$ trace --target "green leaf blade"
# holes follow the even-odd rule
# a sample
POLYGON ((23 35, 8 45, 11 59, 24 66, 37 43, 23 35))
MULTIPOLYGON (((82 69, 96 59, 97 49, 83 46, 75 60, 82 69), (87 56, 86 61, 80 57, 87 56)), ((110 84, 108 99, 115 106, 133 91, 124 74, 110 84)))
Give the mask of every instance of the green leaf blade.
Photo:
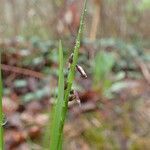
POLYGON ((4 148, 3 134, 3 116, 2 103, 2 94, 3 88, 2 83, 2 79, 1 66, 1 53, 0 56, 0 150, 3 150, 4 148))
POLYGON ((59 73, 58 90, 58 97, 55 105, 54 108, 51 130, 50 146, 50 150, 58 150, 60 140, 61 136, 61 127, 62 117, 62 113, 64 97, 64 77, 63 66, 64 68, 63 63, 64 65, 63 58, 63 53, 61 41, 59 43, 59 73))

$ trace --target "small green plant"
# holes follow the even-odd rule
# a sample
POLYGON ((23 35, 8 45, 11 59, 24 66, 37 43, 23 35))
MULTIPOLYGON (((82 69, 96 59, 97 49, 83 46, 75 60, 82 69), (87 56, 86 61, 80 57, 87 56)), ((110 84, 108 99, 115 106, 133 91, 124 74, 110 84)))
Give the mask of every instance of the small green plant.
MULTIPOLYGON (((0 64, 0 150, 3 150, 3 117, 2 104, 2 81, 1 68, 1 62, 0 64)), ((1 54, 0 56, 0 63, 1 61, 1 54)))
POLYGON ((94 60, 93 67, 93 74, 94 88, 99 89, 99 87, 103 95, 105 95, 107 91, 111 86, 112 85, 112 81, 109 79, 109 75, 115 62, 115 60, 112 54, 104 51, 100 51, 96 56, 94 60))
POLYGON ((62 45, 60 41, 59 44, 59 72, 58 91, 58 95, 56 103, 54 107, 53 113, 52 116, 51 135, 50 136, 50 150, 60 150, 62 149, 63 137, 63 129, 66 116, 68 108, 68 104, 70 92, 71 90, 75 75, 75 70, 77 65, 78 57, 79 50, 80 46, 81 37, 83 29, 83 23, 85 15, 86 7, 86 0, 85 0, 84 7, 80 22, 80 25, 78 33, 74 50, 73 54, 73 58, 68 75, 67 80, 67 85, 65 89, 64 88, 64 74, 63 69, 64 65, 63 56, 62 45))

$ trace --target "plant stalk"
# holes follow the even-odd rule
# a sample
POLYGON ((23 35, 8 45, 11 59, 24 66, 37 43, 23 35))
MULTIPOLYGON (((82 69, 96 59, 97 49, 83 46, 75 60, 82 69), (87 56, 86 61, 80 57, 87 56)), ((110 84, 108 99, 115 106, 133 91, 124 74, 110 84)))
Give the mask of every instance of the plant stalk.
MULTIPOLYGON (((84 21, 86 9, 87 0, 85 0, 84 5, 83 11, 81 17, 80 21, 80 25, 77 37, 76 42, 74 49, 73 56, 73 61, 70 68, 67 81, 67 89, 65 90, 64 101, 63 111, 62 114, 61 129, 62 132, 60 133, 62 134, 61 136, 62 138, 63 133, 63 129, 64 125, 67 112, 68 108, 68 102, 70 93, 72 86, 75 76, 75 72, 78 59, 79 50, 80 46, 82 33, 83 29, 84 21)), ((59 145, 59 147, 63 147, 61 146, 59 145)), ((61 150, 60 148, 59 150, 61 150)), ((62 145, 62 142, 61 143, 62 145)))
POLYGON ((1 66, 1 53, 0 55, 0 150, 3 150, 4 149, 4 145, 3 142, 4 144, 3 139, 3 117, 2 104, 2 93, 3 89, 2 84, 2 79, 1 66))

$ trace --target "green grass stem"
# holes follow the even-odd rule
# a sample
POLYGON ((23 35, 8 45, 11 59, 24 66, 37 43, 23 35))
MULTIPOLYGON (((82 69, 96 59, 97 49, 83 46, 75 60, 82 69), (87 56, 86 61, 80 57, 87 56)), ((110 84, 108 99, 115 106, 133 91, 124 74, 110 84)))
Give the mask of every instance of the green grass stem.
POLYGON ((2 103, 2 93, 3 89, 2 84, 2 80, 1 67, 1 53, 0 56, 0 150, 3 150, 4 143, 3 140, 3 116, 2 103))

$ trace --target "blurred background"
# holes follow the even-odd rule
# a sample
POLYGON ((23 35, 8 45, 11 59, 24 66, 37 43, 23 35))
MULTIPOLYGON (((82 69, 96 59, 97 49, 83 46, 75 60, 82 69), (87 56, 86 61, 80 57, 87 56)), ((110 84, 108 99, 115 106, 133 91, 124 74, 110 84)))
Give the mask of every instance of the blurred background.
MULTIPOLYGON (((81 102, 81 107, 75 102, 69 104, 69 110, 64 131, 64 150, 149 150, 150 144, 150 61, 150 0, 88 0, 87 13, 84 26, 84 33, 82 37, 79 60, 78 64, 82 66, 87 74, 88 79, 82 79, 77 71, 76 76, 76 80, 72 88, 78 92, 81 102)), ((67 70, 68 58, 73 50, 80 20, 80 16, 84 1, 77 0, 0 0, 0 49, 2 53, 2 65, 3 83, 4 87, 3 92, 3 109, 4 113, 5 145, 5 150, 42 150, 44 145, 49 142, 48 134, 46 134, 49 130, 49 112, 57 95, 58 65, 58 40, 62 39, 65 61, 65 76, 67 75, 68 69, 67 70)))

